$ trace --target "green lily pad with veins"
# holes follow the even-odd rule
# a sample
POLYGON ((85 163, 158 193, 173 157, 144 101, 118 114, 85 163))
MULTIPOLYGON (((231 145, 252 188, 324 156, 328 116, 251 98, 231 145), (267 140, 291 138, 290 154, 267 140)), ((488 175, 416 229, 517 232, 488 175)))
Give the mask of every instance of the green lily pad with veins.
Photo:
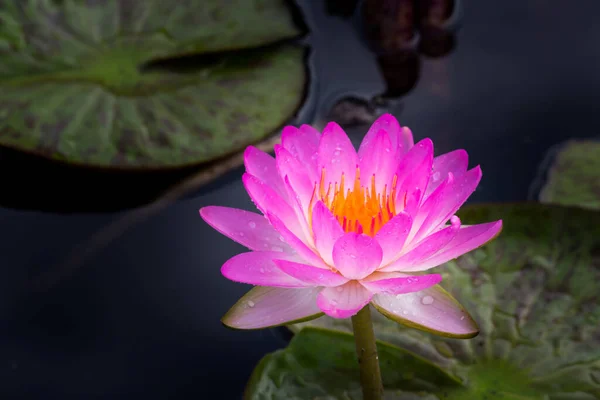
MULTIPOLYGON (((277 399, 303 400, 308 399, 354 399, 358 400, 362 398, 357 359, 353 337, 343 332, 308 327, 297 334, 286 349, 277 351, 264 357, 253 372, 247 387, 244 398, 248 400, 277 399)), ((378 343, 379 358, 387 396, 397 396, 402 390, 415 392, 431 390, 436 387, 442 387, 449 390, 460 388, 460 381, 426 360, 407 351, 385 343, 378 343)), ((407 397, 407 399, 418 399, 427 400, 433 398, 421 397, 407 397)))
MULTIPOLYGON (((383 341, 416 354, 462 382, 460 386, 448 387, 430 379, 431 388, 415 391, 406 386, 400 386, 406 393, 390 395, 388 399, 439 399, 453 400, 484 399, 588 400, 600 399, 600 212, 576 208, 528 203, 527 204, 477 205, 463 208, 459 214, 465 224, 503 219, 503 233, 489 244, 435 269, 445 277, 441 284, 459 300, 478 322, 481 332, 474 339, 449 339, 401 326, 372 310, 377 338, 383 341)), ((269 374, 263 373, 260 378, 263 386, 271 380, 278 389, 271 399, 288 398, 284 394, 293 390, 287 385, 298 385, 304 388, 329 387, 318 376, 300 375, 293 381, 283 379, 296 364, 291 361, 270 366, 269 374)), ((351 321, 323 317, 312 321, 290 326, 296 333, 304 327, 319 327, 351 332, 351 321)), ((324 394, 316 389, 307 398, 338 399, 359 398, 332 392, 324 394)), ((331 355, 324 353, 322 362, 329 366, 331 355)), ((404 373, 411 373, 411 367, 396 366, 404 373)), ((349 380, 346 387, 349 391, 357 381, 349 380)))
POLYGON ((126 169, 157 169, 198 164, 213 160, 236 151, 269 135, 293 115, 302 101, 306 77, 303 49, 289 45, 271 45, 300 35, 284 0, 177 1, 147 0, 23 0, 0 2, 0 145, 75 164, 126 169), (195 59, 188 59, 188 68, 166 68, 156 61, 185 55, 196 55, 195 59))
POLYGON ((600 209, 600 141, 586 140, 574 140, 566 143, 556 155, 549 171, 547 181, 540 194, 540 202, 565 205, 573 205, 593 209, 600 209))

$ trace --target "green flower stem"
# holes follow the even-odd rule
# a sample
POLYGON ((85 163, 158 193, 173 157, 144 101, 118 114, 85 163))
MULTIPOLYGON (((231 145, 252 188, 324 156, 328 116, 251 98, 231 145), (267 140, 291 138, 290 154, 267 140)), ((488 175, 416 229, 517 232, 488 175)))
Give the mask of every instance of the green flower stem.
POLYGON ((381 400, 383 397, 383 386, 380 369, 375 338, 369 305, 367 305, 351 318, 353 329, 360 371, 360 378, 364 400, 381 400))

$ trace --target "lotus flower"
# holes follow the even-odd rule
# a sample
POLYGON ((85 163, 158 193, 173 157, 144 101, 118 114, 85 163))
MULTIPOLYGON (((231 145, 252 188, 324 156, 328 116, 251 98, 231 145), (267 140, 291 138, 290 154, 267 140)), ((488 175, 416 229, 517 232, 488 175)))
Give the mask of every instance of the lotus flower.
POLYGON ((275 146, 275 158, 249 146, 245 152, 244 186, 262 215, 244 210, 214 206, 202 208, 199 215, 213 228, 251 250, 233 257, 222 266, 221 273, 230 280, 255 285, 223 318, 224 325, 240 329, 253 329, 286 324, 312 319, 326 314, 335 318, 349 318, 370 303, 386 316, 401 323, 442 335, 454 337, 472 337, 478 333, 477 325, 460 304, 438 285, 442 278, 440 274, 424 272, 485 244, 501 231, 501 221, 469 226, 462 225, 455 213, 475 189, 482 175, 479 166, 467 171, 467 152, 458 150, 434 158, 433 143, 429 138, 414 144, 411 130, 400 126, 393 116, 386 114, 373 123, 357 152, 341 127, 331 121, 321 133, 307 125, 283 128, 281 144, 275 146))

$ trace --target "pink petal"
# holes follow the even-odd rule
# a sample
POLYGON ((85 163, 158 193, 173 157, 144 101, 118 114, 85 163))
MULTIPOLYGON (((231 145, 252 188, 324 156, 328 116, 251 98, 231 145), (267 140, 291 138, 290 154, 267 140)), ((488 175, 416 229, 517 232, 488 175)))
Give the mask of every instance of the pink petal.
MULTIPOLYGON (((423 197, 423 193, 420 189, 416 189, 419 186, 415 185, 415 189, 411 192, 406 192, 404 199, 398 198, 396 202, 396 209, 401 209, 399 201, 403 201, 404 205, 404 212, 410 215, 413 219, 411 227, 411 232, 415 224, 414 218, 418 217, 418 211, 423 197)), ((398 191, 397 194, 401 194, 398 191)), ((407 242, 409 241, 407 237, 407 242)), ((410 232, 409 237, 410 239, 410 232)))
POLYGON ((381 263, 383 252, 381 247, 375 239, 363 234, 359 234, 351 232, 341 237, 335 242, 333 250, 333 259, 335 268, 345 277, 351 279, 362 279, 369 275, 379 267, 381 263))
POLYGON ((447 190, 447 186, 453 185, 454 179, 454 175, 450 172, 447 178, 442 182, 424 202, 421 206, 416 208, 410 233, 406 241, 409 245, 412 242, 417 243, 422 237, 415 239, 416 236, 430 212, 435 212, 435 207, 438 203, 434 203, 432 199, 442 199, 441 195, 447 190))
POLYGON ((372 297, 371 293, 359 283, 355 281, 350 281, 343 285, 336 287, 329 287, 322 290, 317 297, 317 305, 327 315, 334 318, 348 318, 354 315, 370 302, 372 297))
POLYGON ((442 249, 452 241, 459 232, 461 224, 460 219, 456 216, 451 217, 451 225, 427 237, 413 249, 409 251, 394 262, 387 266, 380 269, 382 271, 400 271, 404 272, 413 271, 423 271, 424 262, 442 249))
POLYGON ((295 250, 302 259, 309 264, 324 269, 329 269, 329 267, 313 249, 309 247, 292 232, 286 228, 285 224, 274 215, 267 212, 267 217, 272 225, 281 235, 291 248, 295 250))
POLYGON ((271 251, 257 251, 238 254, 231 258, 222 266, 221 271, 222 275, 233 281, 255 285, 264 286, 287 287, 298 287, 311 286, 301 281, 296 279, 285 273, 274 263, 273 259, 284 259, 297 260, 297 257, 293 257, 286 253, 271 251))
POLYGON ((327 287, 343 285, 344 283, 348 282, 348 279, 339 274, 332 271, 303 264, 291 261, 281 260, 274 260, 275 264, 285 273, 311 286, 318 286, 327 287))
POLYGON ((378 193, 381 193, 386 186, 389 194, 392 184, 392 178, 394 175, 400 159, 399 152, 392 145, 390 138, 385 130, 380 130, 374 136, 372 140, 366 143, 364 140, 358 153, 359 165, 361 176, 361 183, 363 187, 370 187, 372 178, 375 177, 375 186, 378 193))
MULTIPOLYGON (((401 129, 399 124, 396 118, 390 114, 384 114, 375 120, 364 137, 359 148, 359 157, 366 155, 376 140, 376 138, 380 131, 386 132, 390 140, 393 149, 397 149, 399 145, 399 136, 401 129)), ((406 153, 406 150, 402 151, 406 153)))
POLYGON ((441 226, 454 214, 473 192, 477 186, 482 176, 481 170, 478 166, 457 177, 450 173, 445 184, 439 186, 424 203, 419 211, 419 215, 415 217, 411 233, 418 229, 412 240, 418 241, 441 226), (422 225, 414 225, 423 219, 422 225))
POLYGON ((448 293, 437 285, 422 291, 395 296, 386 294, 378 294, 374 296, 371 303, 384 315, 396 322, 439 335, 454 338, 471 338, 480 333, 476 323, 464 308, 448 293))
POLYGON ((405 209, 412 217, 416 210, 426 189, 430 177, 433 160, 433 142, 429 139, 423 139, 408 151, 399 164, 396 172, 397 176, 396 203, 398 209, 404 202, 405 195, 411 201, 410 206, 405 209), (419 197, 412 198, 416 193, 419 197))
POLYGON ((263 182, 274 190, 280 196, 284 199, 287 199, 287 194, 284 187, 282 179, 277 171, 275 159, 268 154, 252 146, 246 148, 244 155, 244 163, 246 168, 246 172, 254 176, 259 180, 263 182))
MULTIPOLYGON (((411 130, 405 127, 401 128, 396 118, 390 114, 383 114, 373 123, 364 138, 361 144, 360 149, 362 149, 370 146, 372 141, 379 131, 383 130, 387 133, 391 141, 392 147, 394 149, 401 155, 407 152, 414 145, 413 136, 411 130)), ((360 157, 361 152, 359 149, 359 155, 360 157)))
POLYGON ((412 222, 411 216, 404 212, 402 212, 383 225, 383 226, 374 237, 382 248, 383 253, 381 265, 385 265, 397 259, 402 250, 410 229, 412 222))
POLYGON ((252 175, 245 173, 242 178, 245 187, 249 195, 254 203, 261 212, 266 215, 268 212, 274 215, 285 224, 285 226, 297 236, 302 237, 304 236, 301 226, 294 210, 276 191, 260 180, 252 175))
POLYGON ((497 236, 500 232, 502 228, 502 220, 494 222, 469 226, 461 228, 453 239, 441 250, 431 257, 419 263, 418 268, 412 268, 411 271, 420 271, 429 269, 440 265, 482 246, 497 236))
POLYGON ((376 272, 364 280, 360 281, 363 286, 373 293, 383 293, 396 295, 421 291, 439 283, 442 279, 441 274, 433 274, 414 276, 396 273, 384 273, 376 272))
POLYGON ((468 163, 468 153, 464 150, 461 149, 440 155, 433 160, 432 174, 426 190, 425 197, 426 198, 447 178, 448 173, 452 173, 455 177, 463 174, 467 171, 468 163))
POLYGON ((312 232, 309 226, 308 217, 308 210, 304 210, 299 197, 295 193, 293 188, 292 188, 287 175, 284 180, 285 186, 287 191, 288 191, 293 210, 296 215, 297 220, 303 233, 302 235, 298 236, 306 245, 313 247, 314 245, 314 241, 312 236, 312 232))
POLYGON ((278 288, 257 286, 253 288, 240 299, 227 313, 221 320, 224 325, 236 329, 257 329, 284 325, 306 321, 317 318, 323 315, 315 302, 320 289, 316 288, 278 288))
POLYGON ((414 137, 412 131, 407 127, 402 127, 399 136, 398 144, 399 148, 403 149, 403 152, 408 152, 414 145, 414 137))
POLYGON ((222 234, 247 247, 251 250, 259 251, 270 250, 274 247, 279 248, 283 251, 289 253, 295 252, 288 245, 280 240, 280 235, 270 224, 264 216, 244 210, 226 207, 214 206, 208 206, 200 209, 200 215, 209 225, 222 234))
POLYGON ((317 250, 322 259, 329 265, 334 265, 333 256, 333 250, 335 242, 342 236, 344 235, 344 231, 337 220, 323 202, 319 201, 314 207, 312 213, 312 228, 314 236, 315 244, 317 250))
POLYGON ((314 183, 318 181, 320 177, 320 171, 317 170, 317 159, 319 143, 321 135, 316 129, 308 125, 303 125, 298 129, 289 125, 283 129, 281 140, 282 146, 292 154, 304 167, 311 182, 314 183))
POLYGON ((338 124, 334 122, 330 122, 325 127, 319 144, 318 155, 318 169, 319 175, 324 168, 325 170, 325 184, 331 184, 340 183, 343 174, 346 188, 353 184, 358 163, 358 157, 352 143, 346 134, 338 124))
POLYGON ((288 190, 289 198, 296 198, 298 201, 304 216, 307 216, 310 203, 315 186, 306 173, 306 168, 288 151, 283 147, 279 145, 275 145, 276 161, 277 166, 280 175, 289 181, 289 187, 294 191, 290 194, 288 190))

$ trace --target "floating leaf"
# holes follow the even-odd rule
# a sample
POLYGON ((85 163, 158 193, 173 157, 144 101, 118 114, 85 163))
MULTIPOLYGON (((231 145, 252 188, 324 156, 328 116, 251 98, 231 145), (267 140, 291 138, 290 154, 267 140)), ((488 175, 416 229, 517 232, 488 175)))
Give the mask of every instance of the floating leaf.
POLYGON ((587 208, 600 209, 600 141, 584 140, 586 141, 568 141, 556 155, 553 163, 548 174, 548 179, 540 194, 540 202, 567 205, 576 205, 587 208))
MULTIPOLYGON (((465 382, 464 386, 450 390, 438 388, 427 391, 435 399, 543 399, 556 400, 600 398, 600 304, 597 297, 600 292, 600 212, 581 209, 532 204, 480 205, 463 208, 460 217, 465 224, 503 219, 504 230, 500 236, 488 245, 442 266, 437 271, 444 276, 442 285, 458 299, 474 317, 481 329, 480 335, 470 340, 446 339, 401 326, 373 311, 376 334, 379 339, 418 354, 465 382)), ((307 326, 325 327, 346 331, 352 330, 350 320, 339 320, 323 317, 313 321, 292 326, 295 331, 307 326)), ((398 399, 415 398, 402 395, 398 399)))
MULTIPOLYGON (((249 400, 275 399, 320 399, 354 399, 358 400, 362 398, 358 365, 353 337, 345 333, 313 328, 306 328, 296 335, 286 349, 277 351, 264 357, 253 372, 246 390, 245 398, 249 400)), ((383 343, 378 343, 379 359, 383 369, 382 376, 386 389, 386 398, 395 398, 402 390, 419 392, 440 388, 451 390, 461 387, 459 381, 425 360, 405 350, 383 343)), ((433 400, 433 397, 405 397, 412 399, 433 400)))
POLYGON ((299 35, 284 0, 185 1, 97 0, 24 0, 17 2, 1 2, 0 10, 0 144, 6 146, 75 164, 134 169, 151 169, 186 166, 210 161, 238 150, 269 135, 293 115, 302 99, 306 77, 302 49, 289 46, 275 46, 251 50, 247 48, 269 44, 299 35), (204 54, 187 60, 186 68, 167 68, 156 60, 191 54, 204 54))

